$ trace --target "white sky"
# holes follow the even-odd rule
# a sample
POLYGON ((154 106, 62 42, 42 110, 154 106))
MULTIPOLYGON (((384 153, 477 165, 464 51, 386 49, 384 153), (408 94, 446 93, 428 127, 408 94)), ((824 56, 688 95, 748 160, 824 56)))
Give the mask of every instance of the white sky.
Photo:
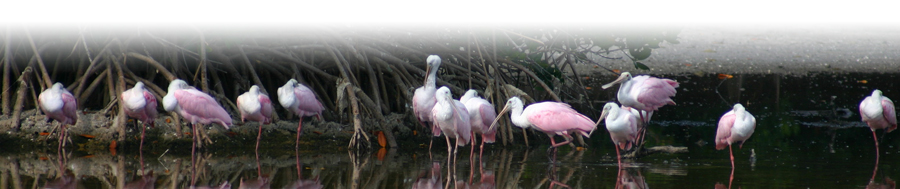
POLYGON ((296 24, 321 23, 391 23, 395 24, 432 23, 442 24, 503 23, 605 23, 609 24, 632 23, 848 23, 868 23, 900 25, 900 11, 896 2, 867 0, 851 1, 805 0, 801 1, 775 0, 718 1, 710 0, 641 0, 587 1, 555 0, 551 1, 511 0, 494 1, 488 0, 465 0, 443 1, 417 0, 368 0, 264 1, 242 0, 196 1, 162 0, 137 1, 95 0, 33 0, 0 3, 4 9, 0 13, 0 23, 99 23, 103 24, 184 23, 277 23, 296 24))

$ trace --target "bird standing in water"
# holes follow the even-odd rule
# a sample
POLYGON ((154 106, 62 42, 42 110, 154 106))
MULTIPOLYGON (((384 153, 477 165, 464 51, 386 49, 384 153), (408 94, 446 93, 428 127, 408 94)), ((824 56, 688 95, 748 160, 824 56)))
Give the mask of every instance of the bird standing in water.
POLYGON ((157 115, 157 109, 158 103, 156 97, 148 90, 147 90, 142 82, 138 82, 130 89, 125 91, 121 94, 121 98, 124 103, 123 107, 127 115, 140 121, 141 133, 141 140, 139 149, 142 150, 145 134, 146 124, 153 126, 157 115))
POLYGON ((297 134, 295 144, 295 149, 299 149, 299 137, 301 133, 303 117, 310 116, 315 116, 320 120, 322 120, 320 116, 324 108, 311 89, 294 79, 290 79, 286 84, 278 89, 278 99, 281 105, 287 109, 300 117, 300 118, 297 130, 297 134))
MULTIPOLYGON (((438 69, 441 63, 440 57, 436 55, 431 55, 427 57, 426 64, 426 75, 423 86, 416 89, 413 98, 413 109, 417 119, 423 127, 429 128, 428 127, 425 122, 432 122, 431 118, 432 114, 431 112, 437 101, 435 97, 436 89, 436 80, 438 69)), ((440 128, 434 128, 432 125, 431 129, 434 136, 440 136, 441 133, 440 128)), ((429 145, 429 151, 431 147, 431 142, 429 145)))
POLYGON ((74 125, 77 121, 78 118, 76 112, 77 105, 75 99, 71 93, 67 90, 64 87, 61 83, 55 83, 52 87, 41 92, 38 101, 40 109, 52 120, 56 120, 58 122, 60 129, 58 151, 59 152, 65 144, 67 136, 66 129, 67 125, 74 125))
MULTIPOLYGON (((886 134, 897 128, 897 121, 894 104, 893 104, 892 100, 882 95, 882 91, 875 89, 871 95, 867 97, 860 103, 859 108, 862 119, 870 128, 872 132, 876 150, 876 172, 880 156, 879 144, 877 136, 875 132, 878 129, 884 129, 886 134)), ((875 176, 873 172, 873 181, 875 176)))
POLYGON ((619 105, 613 102, 608 102, 603 109, 600 117, 598 120, 597 125, 601 120, 605 120, 606 127, 610 134, 612 140, 616 146, 617 157, 620 167, 622 164, 620 150, 629 150, 635 144, 638 131, 638 117, 630 111, 620 107, 619 105))
POLYGON ((740 104, 735 104, 732 110, 724 114, 720 119, 718 123, 717 133, 715 138, 716 148, 717 150, 721 150, 728 146, 730 154, 732 167, 734 170, 734 158, 732 148, 732 144, 738 144, 742 147, 743 143, 753 134, 756 124, 756 120, 754 116, 745 110, 744 106, 740 104))
POLYGON ((432 110, 432 120, 434 123, 443 133, 447 142, 448 148, 448 156, 451 152, 455 155, 459 150, 452 150, 454 145, 450 142, 450 138, 456 138, 456 146, 464 146, 468 143, 472 136, 469 113, 464 104, 457 100, 453 99, 449 89, 445 86, 440 88, 436 92, 436 96, 437 102, 432 110))
MULTIPOLYGON (((496 112, 491 103, 477 95, 477 91, 470 89, 459 99, 465 106, 468 111, 472 130, 472 133, 481 134, 482 138, 480 149, 480 155, 483 151, 484 143, 494 143, 496 140, 496 128, 490 128, 490 125, 497 116, 496 112)), ((472 138, 474 146, 474 135, 472 138)))
POLYGON ((644 126, 639 128, 638 145, 642 143, 646 131, 645 126, 649 121, 649 115, 656 111, 661 107, 667 105, 675 105, 675 102, 670 98, 675 96, 677 92, 675 89, 680 85, 676 81, 669 79, 662 79, 645 75, 633 77, 629 72, 624 72, 614 81, 602 86, 603 90, 609 88, 616 84, 621 83, 620 87, 617 93, 617 99, 622 106, 630 107, 643 112, 639 117, 644 126))
POLYGON ((503 110, 498 114, 498 118, 494 120, 490 128, 494 128, 501 115, 511 110, 510 116, 512 123, 517 126, 523 128, 533 128, 547 134, 551 140, 551 150, 563 145, 570 143, 573 138, 568 132, 573 131, 589 138, 591 134, 596 127, 595 123, 589 118, 573 109, 567 103, 553 102, 543 102, 531 104, 525 109, 523 102, 517 97, 512 97, 507 102, 503 110), (567 140, 564 142, 556 143, 552 136, 559 135, 563 136, 567 140))
POLYGON ((268 95, 260 93, 260 89, 256 84, 250 87, 249 91, 244 93, 237 98, 237 105, 240 113, 242 122, 251 121, 255 121, 259 123, 258 136, 257 135, 256 151, 258 151, 261 135, 262 125, 272 123, 272 116, 273 108, 272 103, 268 95))

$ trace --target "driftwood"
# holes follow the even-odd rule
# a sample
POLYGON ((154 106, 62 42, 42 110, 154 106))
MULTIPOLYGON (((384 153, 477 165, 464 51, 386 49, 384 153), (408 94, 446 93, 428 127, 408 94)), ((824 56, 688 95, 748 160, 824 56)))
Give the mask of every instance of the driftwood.
POLYGON ((680 147, 670 146, 656 146, 648 148, 639 147, 632 151, 628 153, 621 155, 625 158, 638 158, 658 153, 667 153, 671 154, 680 153, 687 153, 688 151, 687 147, 680 147))

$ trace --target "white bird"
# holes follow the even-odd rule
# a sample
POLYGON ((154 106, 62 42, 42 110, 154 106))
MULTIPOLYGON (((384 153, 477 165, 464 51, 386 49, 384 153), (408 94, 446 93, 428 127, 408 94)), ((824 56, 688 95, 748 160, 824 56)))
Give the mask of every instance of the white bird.
POLYGON ((251 121, 255 121, 260 123, 257 139, 256 150, 258 151, 259 144, 261 136, 261 129, 263 124, 268 124, 272 122, 272 118, 273 108, 272 103, 268 95, 260 93, 260 89, 257 85, 253 85, 248 91, 237 97, 237 104, 241 117, 242 122, 251 121))
POLYGON ((630 150, 635 144, 638 132, 639 119, 633 112, 624 109, 628 107, 621 107, 617 104, 613 102, 608 102, 604 107, 598 122, 605 119, 606 127, 610 134, 612 141, 616 146, 617 157, 620 165, 621 165, 621 157, 620 150, 630 150))
POLYGON ((756 124, 756 120, 754 116, 745 110, 744 106, 738 103, 734 105, 733 109, 722 116, 719 121, 715 141, 717 150, 721 150, 728 146, 731 158, 732 167, 734 167, 734 158, 731 145, 739 143, 741 147, 746 140, 753 134, 756 124))

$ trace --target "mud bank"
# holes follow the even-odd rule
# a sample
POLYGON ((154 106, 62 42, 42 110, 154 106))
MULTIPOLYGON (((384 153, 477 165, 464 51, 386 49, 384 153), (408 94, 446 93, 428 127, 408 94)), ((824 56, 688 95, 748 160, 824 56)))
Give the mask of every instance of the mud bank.
MULTIPOLYGON (((119 132, 113 126, 113 116, 107 116, 99 112, 89 112, 79 111, 76 125, 67 127, 69 142, 66 149, 90 153, 110 151, 114 149, 121 151, 137 150, 140 142, 141 130, 135 121, 130 119, 125 126, 125 134, 124 141, 119 141, 119 132)), ((59 131, 58 123, 47 121, 47 117, 33 109, 22 113, 21 125, 17 130, 11 126, 12 120, 7 116, 0 116, 0 146, 4 146, 3 151, 29 151, 35 149, 45 149, 55 152, 59 131)), ((219 125, 202 125, 201 135, 209 139, 204 142, 205 151, 254 151, 259 124, 255 122, 244 123, 235 118, 236 122, 229 130, 219 125)), ((191 142, 190 124, 182 122, 182 127, 178 128, 170 116, 161 113, 154 127, 146 127, 144 150, 159 153, 166 151, 170 153, 189 153, 191 142)), ((303 122, 300 140, 301 148, 320 148, 325 147, 346 148, 353 131, 353 125, 329 121, 320 121, 313 118, 308 118, 303 122)), ((280 120, 262 127, 261 149, 274 148, 293 149, 299 120, 280 120)), ((364 120, 363 128, 367 131, 372 147, 379 147, 374 131, 381 129, 381 125, 387 125, 401 141, 423 136, 413 135, 408 123, 411 116, 400 114, 391 114, 385 117, 386 121, 364 120)))

